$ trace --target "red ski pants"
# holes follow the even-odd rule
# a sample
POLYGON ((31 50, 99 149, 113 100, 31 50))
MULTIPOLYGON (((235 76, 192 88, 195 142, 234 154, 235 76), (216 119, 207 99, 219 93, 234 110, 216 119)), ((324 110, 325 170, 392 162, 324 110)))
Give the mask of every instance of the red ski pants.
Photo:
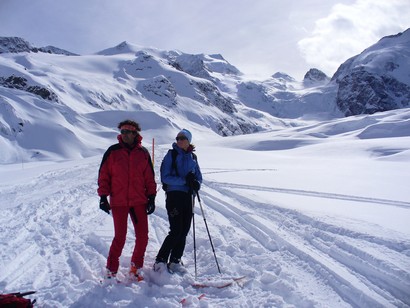
POLYGON ((132 207, 119 206, 112 208, 112 213, 114 224, 114 237, 109 252, 106 268, 113 272, 117 272, 119 267, 119 259, 126 241, 128 217, 130 215, 134 228, 135 234, 135 244, 131 260, 135 264, 137 268, 143 267, 145 253, 148 241, 148 220, 145 207, 144 206, 132 207))

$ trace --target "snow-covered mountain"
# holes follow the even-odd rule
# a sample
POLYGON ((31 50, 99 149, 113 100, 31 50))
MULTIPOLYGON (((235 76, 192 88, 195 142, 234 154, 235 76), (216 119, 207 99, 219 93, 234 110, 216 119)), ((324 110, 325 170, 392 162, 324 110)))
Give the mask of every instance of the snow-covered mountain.
POLYGON ((376 112, 404 108, 410 106, 410 28, 402 33, 395 35, 382 38, 379 42, 365 50, 360 54, 351 58, 341 65, 335 74, 332 79, 338 86, 336 102, 340 110, 347 116, 361 114, 371 114, 376 112))
MULTIPOLYGON (((0 38, 0 147, 7 149, 0 156, 0 163, 9 163, 21 160, 42 160, 64 154, 61 159, 90 156, 102 150, 108 142, 106 137, 115 131, 116 123, 125 117, 132 117, 138 119, 149 137, 154 136, 158 126, 144 120, 148 114, 154 114, 157 122, 166 127, 181 128, 182 123, 188 122, 193 129, 210 131, 221 136, 228 136, 275 130, 300 124, 309 119, 327 120, 353 114, 369 113, 408 106, 410 78, 406 74, 409 70, 409 30, 400 35, 385 38, 359 55, 343 64, 331 79, 315 68, 307 72, 303 81, 299 82, 285 73, 278 72, 265 81, 249 80, 234 66, 225 60, 222 55, 188 54, 176 50, 166 51, 138 46, 125 42, 92 55, 81 56, 53 47, 36 48, 21 38, 0 38), (55 140, 47 138, 44 122, 51 130, 62 133, 55 140), (41 140, 40 131, 45 140, 40 144, 31 140, 41 140), (378 84, 382 88, 374 89, 373 84, 378 84), (68 147, 69 151, 59 151, 63 147, 68 147), (372 81, 362 80, 367 75, 372 81), (92 126, 92 131, 83 129, 92 126), (26 112, 28 106, 33 110, 26 112)), ((168 140, 162 133, 157 142, 168 140)))
POLYGON ((39 307, 166 307, 410 307, 410 189, 410 108, 344 117, 336 105, 338 83, 316 70, 310 70, 301 83, 284 73, 277 73, 263 82, 249 80, 219 55, 190 55, 177 51, 161 51, 124 43, 93 55, 71 56, 40 51, 7 52, 0 55, 0 281, 0 293, 34 291, 39 307), (113 234, 112 217, 98 208, 97 175, 103 152, 116 141, 118 121, 131 117, 141 123, 144 144, 152 153, 157 184, 160 184, 160 163, 180 127, 191 129, 204 180, 200 189, 201 201, 195 199, 195 222, 188 237, 183 260, 189 274, 183 276, 153 272, 152 266, 169 226, 164 194, 158 185, 155 212, 149 216, 149 241, 144 263, 144 282, 126 283, 134 241, 131 224, 121 258, 118 276, 124 283, 105 286, 100 284, 113 234), (245 279, 224 288, 218 287, 244 275, 245 279), (202 283, 210 287, 194 288, 194 283, 202 283))
POLYGON ((0 37, 0 54, 5 53, 12 53, 31 52, 35 52, 33 53, 40 52, 54 54, 71 55, 73 56, 78 54, 67 51, 53 46, 47 46, 38 48, 33 46, 30 43, 23 39, 18 37, 0 37))

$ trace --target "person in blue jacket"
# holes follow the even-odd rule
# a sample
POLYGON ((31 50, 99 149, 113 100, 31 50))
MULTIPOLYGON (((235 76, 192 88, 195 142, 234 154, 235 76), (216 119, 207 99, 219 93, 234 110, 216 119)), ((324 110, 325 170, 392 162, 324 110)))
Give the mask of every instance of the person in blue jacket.
POLYGON ((170 230, 163 243, 157 255, 153 270, 161 272, 165 269, 171 272, 176 272, 185 273, 186 271, 181 261, 181 258, 184 252, 186 242, 186 238, 190 230, 193 213, 193 203, 194 193, 198 191, 202 182, 202 174, 194 153, 195 146, 192 143, 192 133, 186 129, 182 129, 177 135, 176 140, 172 145, 173 150, 168 151, 162 162, 160 171, 161 175, 161 180, 166 191, 166 207, 170 226, 170 230), (175 161, 173 165, 173 151, 176 151, 175 161))

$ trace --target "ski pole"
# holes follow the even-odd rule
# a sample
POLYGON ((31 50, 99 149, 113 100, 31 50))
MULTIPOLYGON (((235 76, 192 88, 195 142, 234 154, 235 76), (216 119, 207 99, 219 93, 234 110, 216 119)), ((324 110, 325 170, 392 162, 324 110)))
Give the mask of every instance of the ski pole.
POLYGON ((216 263, 218 270, 218 271, 221 275, 221 272, 216 255, 214 247, 209 230, 205 216, 201 201, 198 191, 195 191, 196 194, 199 202, 201 211, 205 224, 208 235, 212 249, 216 263))
POLYGON ((194 257, 195 275, 195 279, 197 279, 197 266, 196 249, 196 244, 195 227, 194 209, 195 199, 195 195, 192 194, 192 212, 193 230, 193 234, 194 252, 194 257))

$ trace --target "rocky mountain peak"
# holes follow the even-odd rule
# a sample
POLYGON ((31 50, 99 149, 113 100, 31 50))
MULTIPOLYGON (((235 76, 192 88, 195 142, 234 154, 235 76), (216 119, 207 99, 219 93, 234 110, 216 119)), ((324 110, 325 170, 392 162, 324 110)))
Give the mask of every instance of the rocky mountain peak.
POLYGON ((33 47, 32 47, 30 43, 23 39, 18 37, 0 37, 0 53, 11 53, 26 52, 30 52, 33 47))
POLYGON ((12 53, 29 52, 33 52, 35 53, 40 52, 54 54, 71 55, 69 56, 75 55, 79 55, 53 46, 40 47, 38 48, 33 46, 28 42, 22 38, 18 37, 0 37, 0 53, 12 53))
POLYGON ((396 35, 385 37, 380 40, 375 44, 365 50, 360 54, 349 59, 341 65, 332 78, 332 82, 337 84, 338 90, 337 92, 336 103, 339 109, 347 116, 361 114, 371 114, 376 112, 408 107, 410 106, 410 76, 409 72, 410 54, 410 28, 402 33, 396 35))
POLYGON ((330 81, 330 78, 324 73, 320 70, 315 68, 311 68, 305 75, 303 81, 306 84, 318 83, 322 83, 330 81))

